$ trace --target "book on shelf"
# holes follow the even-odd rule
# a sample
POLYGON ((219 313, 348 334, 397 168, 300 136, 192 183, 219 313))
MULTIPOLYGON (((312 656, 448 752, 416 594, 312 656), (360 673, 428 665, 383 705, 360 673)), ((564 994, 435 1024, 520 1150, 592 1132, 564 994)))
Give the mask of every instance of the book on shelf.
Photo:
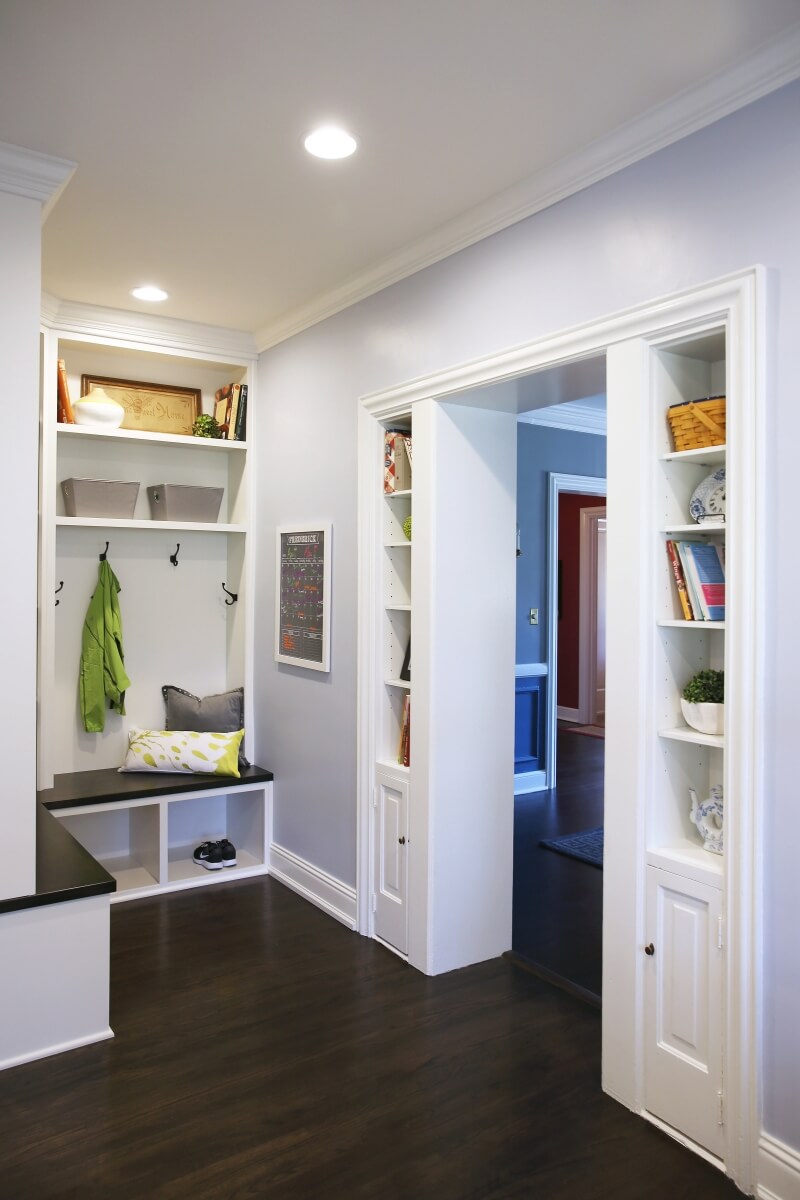
POLYGON ((412 451, 412 437, 407 434, 403 436, 403 445, 408 460, 409 472, 413 472, 412 451))
POLYGON ((57 422, 71 424, 75 423, 74 415, 70 399, 65 359, 58 359, 57 368, 57 422))
POLYGON ((241 384, 233 384, 232 389, 231 402, 228 417, 228 429, 227 436, 229 440, 234 440, 240 402, 241 384))
POLYGON ((677 541, 673 544, 678 554, 686 587, 687 596, 694 620, 700 621, 705 619, 694 579, 691 573, 685 541, 677 541))
POLYGON ((384 436, 384 493, 390 494, 411 489, 411 461, 409 453, 404 444, 408 436, 399 431, 386 430, 384 436))
POLYGON ((694 616, 689 599, 682 565, 674 542, 669 538, 666 543, 667 554, 671 565, 683 616, 687 620, 693 620, 694 616))
POLYGON ((214 410, 213 414, 222 431, 222 438, 228 438, 229 422, 233 392, 233 384, 229 384, 216 390, 215 397, 214 410))
POLYGON ((682 542, 687 558, 690 578, 693 589, 697 594, 703 619, 711 621, 723 621, 725 617, 725 580, 724 553, 713 543, 694 541, 682 542))
POLYGON ((409 766, 410 762, 410 697, 407 693, 404 698, 399 741, 398 747, 397 760, 399 765, 409 766))
POLYGON ((246 422, 247 404, 248 384, 242 384, 240 388, 239 403, 238 410, 234 426, 233 435, 235 440, 242 441, 246 440, 246 422))

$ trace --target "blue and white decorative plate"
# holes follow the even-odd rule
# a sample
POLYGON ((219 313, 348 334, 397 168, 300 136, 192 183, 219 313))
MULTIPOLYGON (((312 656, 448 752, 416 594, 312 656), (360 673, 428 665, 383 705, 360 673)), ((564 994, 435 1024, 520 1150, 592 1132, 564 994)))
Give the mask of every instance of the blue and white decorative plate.
POLYGON ((725 467, 720 467, 703 479, 692 494, 689 506, 689 513, 692 519, 699 523, 724 523, 726 511, 726 472, 725 467))

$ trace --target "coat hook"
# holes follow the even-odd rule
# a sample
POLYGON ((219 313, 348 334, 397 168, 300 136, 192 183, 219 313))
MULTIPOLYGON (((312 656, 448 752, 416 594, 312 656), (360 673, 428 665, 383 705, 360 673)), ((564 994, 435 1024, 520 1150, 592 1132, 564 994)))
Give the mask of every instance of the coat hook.
POLYGON ((177 567, 178 563, 178 553, 180 549, 180 542, 176 546, 176 551, 170 557, 170 561, 173 566, 177 567))
MULTIPOLYGON (((63 589, 64 585, 64 581, 60 581, 58 588, 55 589, 55 593, 56 595, 63 589)), ((60 602, 57 598, 55 601, 55 605, 58 606, 60 602)))
POLYGON ((109 543, 107 540, 105 549, 99 556, 99 561, 103 562, 107 560, 107 555, 109 547, 109 543))
POLYGON ((223 582, 221 585, 223 590, 231 599, 226 599, 225 604, 230 606, 238 601, 238 593, 234 593, 228 590, 223 582))

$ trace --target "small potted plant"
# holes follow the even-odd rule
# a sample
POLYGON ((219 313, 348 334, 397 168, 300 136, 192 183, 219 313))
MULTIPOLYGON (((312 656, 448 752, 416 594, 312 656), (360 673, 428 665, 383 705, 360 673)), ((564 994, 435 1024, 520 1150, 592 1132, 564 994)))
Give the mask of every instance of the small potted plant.
POLYGON ((215 439, 220 439, 223 435, 223 431, 214 416, 206 414, 201 414, 193 421, 192 431, 194 436, 215 439))
POLYGON ((701 733, 716 735, 722 734, 724 729, 724 674, 722 670, 705 669, 696 673, 685 686, 681 699, 681 708, 687 724, 701 733))

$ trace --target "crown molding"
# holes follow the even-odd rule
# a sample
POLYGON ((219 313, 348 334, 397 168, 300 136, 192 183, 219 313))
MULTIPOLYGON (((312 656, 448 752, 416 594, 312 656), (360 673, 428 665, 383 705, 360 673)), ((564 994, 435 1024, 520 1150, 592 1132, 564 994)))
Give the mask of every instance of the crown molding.
POLYGON ((542 210, 709 125, 800 77, 800 23, 727 71, 692 86, 665 103, 652 108, 612 132, 478 206, 328 292, 255 331, 256 345, 260 353, 383 289, 542 210))
POLYGON ((42 222, 46 219, 61 193, 71 178, 77 166, 71 161, 43 154, 0 141, 0 192, 5 192, 36 200, 42 204, 42 222))
POLYGON ((77 337, 85 337, 91 341, 154 351, 160 350, 181 356, 198 356, 230 364, 249 364, 257 359, 257 351, 253 334, 145 313, 107 308, 62 300, 44 292, 42 296, 41 317, 43 325, 77 337))
POLYGON ((606 412, 578 402, 566 402, 560 405, 547 407, 520 414, 517 421, 529 424, 606 436, 607 432, 606 412))

